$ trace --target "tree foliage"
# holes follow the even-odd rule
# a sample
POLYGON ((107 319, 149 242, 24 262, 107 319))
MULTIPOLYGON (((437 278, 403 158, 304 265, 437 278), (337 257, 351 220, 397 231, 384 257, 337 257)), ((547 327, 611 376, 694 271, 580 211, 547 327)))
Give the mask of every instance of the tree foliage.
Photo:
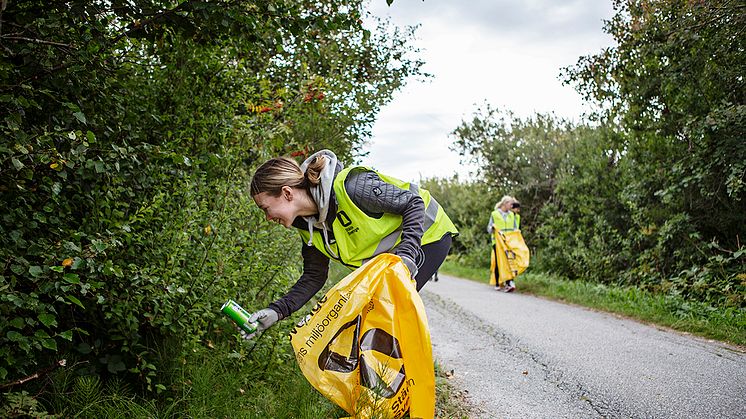
MULTIPOLYGON (((723 246, 734 248, 743 243, 744 231, 743 215, 746 210, 744 183, 746 176, 746 153, 743 136, 746 131, 746 82, 743 77, 746 65, 743 52, 746 44, 742 29, 746 24, 743 2, 724 0, 707 2, 666 0, 658 1, 617 2, 618 13, 606 26, 619 45, 596 55, 582 58, 576 66, 567 70, 567 81, 576 83, 587 98, 609 108, 608 117, 620 122, 627 133, 624 149, 627 157, 643 171, 644 182, 631 186, 644 194, 636 194, 639 199, 671 207, 668 212, 657 214, 646 212, 639 215, 658 225, 665 221, 660 218, 684 210, 705 239, 716 237, 723 246), (669 173, 656 175, 648 170, 663 167, 670 169, 669 173)), ((638 201, 636 207, 644 208, 643 202, 638 201)))
POLYGON ((487 187, 486 199, 489 204, 481 215, 484 232, 488 222, 490 213, 503 195, 515 196, 521 203, 523 209, 521 213, 522 227, 529 242, 536 225, 536 218, 543 205, 549 201, 556 188, 562 162, 566 159, 575 136, 573 124, 550 115, 537 114, 528 118, 519 118, 510 112, 492 108, 488 105, 483 109, 477 110, 470 121, 463 121, 452 133, 455 139, 452 148, 480 169, 478 176, 487 187))
MULTIPOLYGON (((420 63, 406 44, 413 31, 366 30, 362 25, 365 12, 362 1, 136 1, 5 1, 0 16, 0 188, 4 210, 0 227, 0 317, 0 383, 7 387, 67 356, 81 373, 126 374, 151 390, 166 389, 158 380, 160 343, 178 336, 186 346, 201 343, 228 324, 218 321, 220 304, 230 296, 252 310, 270 302, 298 273, 287 234, 268 228, 243 188, 254 166, 268 157, 286 153, 300 158, 321 147, 333 148, 345 162, 360 154, 376 112, 409 77, 419 74, 420 63)), ((286 362, 289 355, 273 350, 278 341, 270 338, 255 349, 273 354, 265 362, 286 362)))
POLYGON ((628 233, 641 262, 636 274, 664 285, 669 278, 698 296, 727 294, 742 302, 737 293, 743 286, 737 278, 745 234, 746 195, 742 186, 746 177, 746 143, 742 140, 746 129, 746 86, 743 76, 746 65, 743 31, 746 21, 743 3, 729 0, 707 1, 654 1, 617 2, 618 13, 605 27, 616 39, 618 46, 580 60, 576 66, 567 70, 567 81, 576 83, 581 92, 607 109, 606 117, 619 123, 624 134, 621 148, 628 174, 620 198, 628 209, 634 226, 628 233))
POLYGON ((428 190, 447 211, 448 215, 458 228, 459 232, 458 238, 453 241, 451 252, 459 257, 463 263, 473 266, 485 265, 485 255, 487 255, 486 263, 489 264, 490 240, 486 232, 489 214, 494 206, 494 201, 485 198, 493 195, 487 185, 482 182, 464 181, 455 176, 449 179, 432 178, 423 180, 422 186, 428 190))
POLYGON ((575 66, 565 69, 564 78, 600 108, 592 122, 572 125, 548 115, 519 119, 507 112, 481 111, 455 130, 455 149, 481 164, 481 180, 496 191, 493 200, 508 192, 522 200, 528 242, 535 246, 539 267, 586 280, 632 284, 721 305, 743 307, 746 302, 746 274, 743 270, 746 203, 743 185, 746 178, 746 103, 743 74, 746 66, 743 30, 746 18, 742 2, 725 0, 707 2, 678 0, 652 1, 617 1, 617 15, 605 25, 618 44, 595 55, 581 58, 575 66))

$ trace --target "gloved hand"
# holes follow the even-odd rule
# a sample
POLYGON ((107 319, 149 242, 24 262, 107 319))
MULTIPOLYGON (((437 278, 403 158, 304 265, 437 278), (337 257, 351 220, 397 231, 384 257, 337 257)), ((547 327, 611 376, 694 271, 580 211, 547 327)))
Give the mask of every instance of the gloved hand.
POLYGON ((266 308, 253 313, 249 318, 249 322, 256 322, 258 325, 257 330, 253 333, 249 333, 241 329, 239 331, 243 339, 248 340, 252 339, 260 332, 267 329, 277 322, 280 318, 279 314, 274 309, 266 308))
POLYGON ((410 273, 411 278, 414 280, 418 270, 417 264, 413 260, 406 256, 400 256, 400 257, 405 265, 408 269, 410 273))

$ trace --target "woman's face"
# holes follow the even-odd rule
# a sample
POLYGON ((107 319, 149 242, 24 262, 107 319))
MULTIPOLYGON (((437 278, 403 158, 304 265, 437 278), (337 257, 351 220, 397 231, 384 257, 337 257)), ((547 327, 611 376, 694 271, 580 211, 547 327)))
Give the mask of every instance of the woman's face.
POLYGON ((294 204, 292 188, 284 186, 279 196, 273 196, 266 192, 263 192, 253 196, 253 198, 258 207, 264 211, 267 220, 279 223, 286 228, 290 228, 297 215, 297 210, 294 204))

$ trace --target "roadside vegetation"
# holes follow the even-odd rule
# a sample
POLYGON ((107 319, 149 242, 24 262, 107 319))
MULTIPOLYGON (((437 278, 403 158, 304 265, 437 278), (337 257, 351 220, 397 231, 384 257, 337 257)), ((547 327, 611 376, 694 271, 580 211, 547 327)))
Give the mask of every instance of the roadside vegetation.
MULTIPOLYGON (((246 183, 258 163, 281 154, 301 160, 318 149, 331 148, 345 164, 352 164, 365 150, 377 113, 405 83, 426 77, 413 42, 415 28, 397 28, 383 21, 368 29, 365 0, 241 2, 206 0, 180 1, 4 1, 0 16, 0 149, 0 267, 0 417, 338 417, 342 414, 308 386, 298 371, 286 335, 303 310, 250 343, 241 342, 218 309, 230 297, 250 311, 265 307, 289 288, 302 270, 298 236, 267 223, 246 192, 246 183)), ((495 202, 506 193, 522 201, 522 228, 534 259, 521 289, 575 302, 632 311, 675 328, 743 344, 746 297, 746 142, 745 37, 746 18, 739 1, 617 1, 618 13, 605 27, 619 45, 581 59, 562 73, 599 110, 580 121, 564 121, 550 114, 521 118, 486 104, 453 130, 453 150, 481 168, 473 179, 428 179, 423 182, 461 230, 445 271, 478 279, 490 243, 484 228, 495 202)), ((447 373, 439 371, 438 411, 441 417, 468 417, 457 390, 448 388, 447 373)))
MULTIPOLYGON (((682 297, 649 292, 633 286, 608 285, 578 280, 567 280, 555 275, 534 272, 530 270, 522 275, 516 280, 520 293, 526 293, 616 314, 660 326, 668 327, 679 331, 746 347, 746 310, 730 307, 718 307, 701 302, 688 300, 682 297)), ((455 276, 489 284, 489 267, 471 267, 448 261, 441 268, 441 272, 455 276)))

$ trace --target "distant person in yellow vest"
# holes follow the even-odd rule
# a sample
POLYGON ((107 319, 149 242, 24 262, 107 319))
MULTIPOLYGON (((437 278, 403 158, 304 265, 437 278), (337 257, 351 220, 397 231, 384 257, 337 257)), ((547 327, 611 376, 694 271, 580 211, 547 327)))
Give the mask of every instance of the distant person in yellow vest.
MULTIPOLYGON (((302 238, 303 271, 299 279, 284 296, 251 316, 250 321, 259 323, 258 332, 266 329, 300 308, 322 288, 327 279, 330 259, 354 269, 381 253, 392 253, 400 256, 416 283, 416 289, 420 290, 439 268, 449 251, 453 238, 459 233, 442 208, 427 190, 420 188, 415 184, 404 182, 362 166, 343 168, 333 151, 323 150, 312 155, 300 165, 294 160, 284 157, 274 158, 261 165, 255 172, 250 185, 252 198, 269 220, 298 230, 302 238)), ((241 334, 248 340, 256 334, 241 334)))
POLYGON ((521 205, 520 203, 515 197, 511 205, 511 210, 515 215, 516 219, 517 229, 521 229, 521 220, 520 213, 521 205))
MULTIPOLYGON (((494 242, 494 234, 495 230, 504 231, 511 231, 519 229, 518 218, 515 213, 511 211, 515 199, 509 195, 505 195, 501 199, 495 206, 494 210, 491 214, 487 229, 490 235, 492 243, 492 251, 497 261, 496 253, 496 246, 494 242)), ((505 284, 500 283, 499 279, 495 282, 497 291, 513 292, 515 288, 514 280, 508 280, 505 284)), ((495 278, 499 278, 498 269, 496 264, 495 269, 493 273, 495 278)))

